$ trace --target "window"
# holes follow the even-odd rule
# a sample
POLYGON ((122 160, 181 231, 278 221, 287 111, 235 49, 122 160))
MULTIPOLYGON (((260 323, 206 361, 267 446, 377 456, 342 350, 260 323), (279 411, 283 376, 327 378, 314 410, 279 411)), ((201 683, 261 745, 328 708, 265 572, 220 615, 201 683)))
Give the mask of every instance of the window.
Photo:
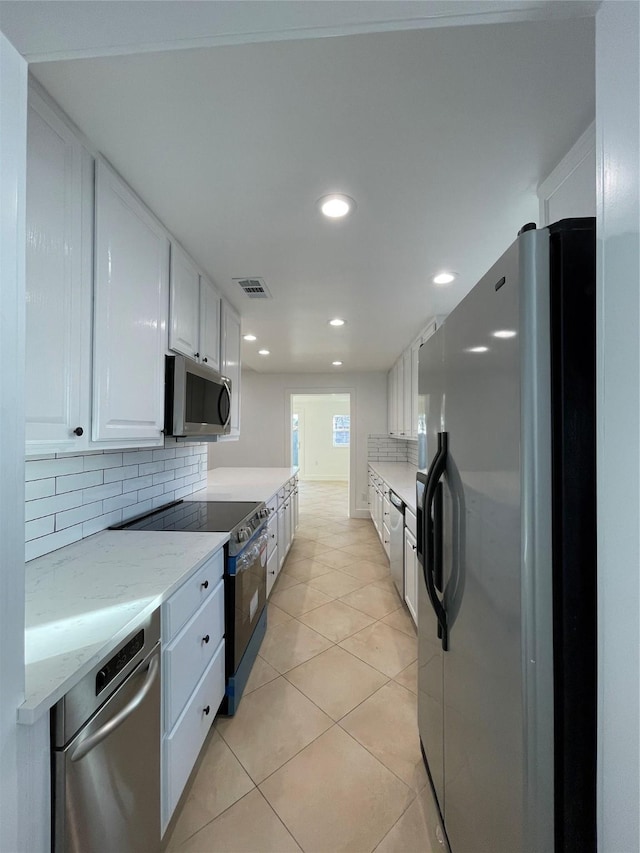
POLYGON ((333 415, 333 447, 349 447, 350 443, 350 415, 333 415))

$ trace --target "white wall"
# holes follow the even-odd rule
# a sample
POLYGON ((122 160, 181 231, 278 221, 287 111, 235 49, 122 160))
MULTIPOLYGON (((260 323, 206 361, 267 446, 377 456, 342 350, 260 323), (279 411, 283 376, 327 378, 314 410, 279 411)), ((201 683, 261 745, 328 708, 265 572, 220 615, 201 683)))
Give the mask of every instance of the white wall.
POLYGON ((333 415, 350 415, 350 402, 331 395, 294 395, 291 409, 299 414, 299 430, 300 452, 299 456, 300 478, 304 480, 347 481, 349 476, 349 466, 350 450, 349 446, 333 447, 333 415))
POLYGON ((639 806, 640 801, 639 752, 640 711, 639 592, 640 558, 639 530, 640 508, 640 380, 639 315, 640 267, 639 246, 640 204, 639 197, 640 105, 639 55, 640 33, 639 5, 635 2, 604 2, 596 16, 596 138, 598 177, 598 528, 599 618, 598 848, 601 853, 635 853, 640 849, 639 806))
POLYGON ((331 394, 347 390, 351 392, 350 511, 367 518, 367 437, 369 433, 386 433, 386 374, 381 372, 314 374, 261 374, 251 371, 242 371, 242 413, 241 436, 238 442, 220 442, 209 446, 209 467, 234 466, 290 466, 290 394, 314 391, 331 394))
POLYGON ((570 150, 554 170, 538 187, 539 209, 539 226, 542 227, 565 218, 596 216, 596 166, 595 121, 589 127, 574 144, 570 150))
POLYGON ((0 560, 0 849, 3 853, 18 850, 21 807, 16 710, 24 697, 24 542, 22 533, 24 522, 24 390, 25 223, 27 64, 0 32, 0 211, 0 392, 0 560))

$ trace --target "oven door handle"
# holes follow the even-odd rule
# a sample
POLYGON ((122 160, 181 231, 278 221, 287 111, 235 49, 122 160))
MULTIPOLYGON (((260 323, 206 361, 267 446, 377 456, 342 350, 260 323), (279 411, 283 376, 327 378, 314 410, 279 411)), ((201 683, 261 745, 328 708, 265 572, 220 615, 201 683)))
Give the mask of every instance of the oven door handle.
POLYGON ((159 654, 155 654, 148 667, 146 677, 140 689, 124 707, 94 733, 82 741, 70 755, 71 761, 75 762, 80 760, 105 739, 129 717, 135 712, 142 703, 151 689, 159 671, 159 654))

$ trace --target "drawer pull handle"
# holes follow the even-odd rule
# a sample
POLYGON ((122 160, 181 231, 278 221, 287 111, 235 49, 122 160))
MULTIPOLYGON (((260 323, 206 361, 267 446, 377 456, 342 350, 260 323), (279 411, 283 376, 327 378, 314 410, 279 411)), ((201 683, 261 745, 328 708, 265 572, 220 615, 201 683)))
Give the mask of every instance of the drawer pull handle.
POLYGON ((205 715, 209 715, 210 711, 210 707, 208 704, 203 710, 203 711, 205 715))
POLYGON ((210 635, 208 634, 202 638, 202 642, 205 644, 208 644, 210 640, 210 635))
POLYGON ((202 584, 201 582, 201 587, 206 590, 207 589, 208 589, 209 584, 208 580, 205 580, 202 584))

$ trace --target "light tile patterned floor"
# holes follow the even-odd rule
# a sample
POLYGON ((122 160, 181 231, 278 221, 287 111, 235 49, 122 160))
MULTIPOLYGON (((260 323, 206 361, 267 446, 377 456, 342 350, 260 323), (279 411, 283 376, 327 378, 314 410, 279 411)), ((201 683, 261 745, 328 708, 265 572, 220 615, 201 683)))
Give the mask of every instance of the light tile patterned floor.
POLYGON ((237 713, 233 718, 216 718, 190 786, 171 827, 167 850, 178 853, 283 853, 290 850, 308 853, 370 853, 431 853, 425 825, 427 780, 421 757, 416 724, 416 631, 390 580, 386 556, 370 520, 348 519, 346 483, 300 483, 300 522, 294 543, 269 600, 267 633, 237 713))

